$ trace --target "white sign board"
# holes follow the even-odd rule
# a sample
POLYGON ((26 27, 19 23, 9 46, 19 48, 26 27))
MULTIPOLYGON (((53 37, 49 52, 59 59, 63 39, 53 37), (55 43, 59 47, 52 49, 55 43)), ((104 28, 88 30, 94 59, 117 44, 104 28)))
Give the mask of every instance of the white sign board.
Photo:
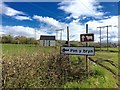
POLYGON ((61 54, 68 54, 81 55, 89 55, 93 56, 95 53, 94 47, 83 47, 79 46, 81 47, 61 47, 61 51, 60 49, 61 54))

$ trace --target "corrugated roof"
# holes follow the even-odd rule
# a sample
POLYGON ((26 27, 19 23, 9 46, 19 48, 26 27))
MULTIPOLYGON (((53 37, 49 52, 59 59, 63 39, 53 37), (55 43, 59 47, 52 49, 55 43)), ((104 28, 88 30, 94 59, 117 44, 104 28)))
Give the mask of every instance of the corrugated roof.
POLYGON ((53 36, 41 35, 40 38, 40 40, 55 40, 55 36, 53 36))

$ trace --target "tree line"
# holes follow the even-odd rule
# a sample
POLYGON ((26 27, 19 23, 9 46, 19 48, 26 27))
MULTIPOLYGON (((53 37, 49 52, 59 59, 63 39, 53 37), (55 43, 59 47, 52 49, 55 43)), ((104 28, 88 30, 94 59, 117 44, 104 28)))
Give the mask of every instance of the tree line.
POLYGON ((38 41, 33 38, 28 38, 24 36, 16 36, 14 37, 10 35, 5 35, 1 37, 0 42, 0 43, 4 43, 17 44, 38 44, 38 41))

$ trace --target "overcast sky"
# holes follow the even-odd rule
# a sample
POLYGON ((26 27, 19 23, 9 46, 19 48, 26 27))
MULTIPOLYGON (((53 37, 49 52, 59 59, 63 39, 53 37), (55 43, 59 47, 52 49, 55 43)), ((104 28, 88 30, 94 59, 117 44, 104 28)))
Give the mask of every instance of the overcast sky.
MULTIPOLYGON (((114 43, 118 42, 118 3, 116 2, 98 2, 95 0, 66 0, 61 0, 61 2, 14 2, 8 2, 0 3, 0 8, 2 8, 2 10, 0 10, 0 14, 2 17, 2 24, 0 27, 0 33, 9 34, 16 36, 21 35, 29 37, 35 37, 35 29, 37 34, 36 39, 40 39, 40 35, 56 35, 56 34, 55 30, 62 29, 64 29, 62 39, 65 40, 67 39, 66 33, 67 33, 66 27, 69 26, 70 32, 70 40, 79 41, 80 41, 80 34, 84 34, 85 32, 85 25, 88 24, 89 30, 88 32, 90 33, 94 33, 95 37, 95 42, 99 42, 99 29, 96 28, 100 26, 112 25, 111 29, 110 27, 109 30, 109 42, 114 42, 114 43)), ((102 41, 106 42, 107 28, 103 28, 105 29, 102 29, 102 41)), ((59 39, 60 33, 60 31, 57 38, 59 39)))

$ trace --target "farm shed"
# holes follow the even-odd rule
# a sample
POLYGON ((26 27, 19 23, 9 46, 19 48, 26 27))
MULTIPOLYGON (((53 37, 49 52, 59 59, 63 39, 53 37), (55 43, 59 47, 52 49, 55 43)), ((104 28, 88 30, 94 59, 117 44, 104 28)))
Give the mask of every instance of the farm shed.
POLYGON ((40 46, 55 46, 56 45, 55 36, 49 36, 41 35, 40 38, 40 46))

